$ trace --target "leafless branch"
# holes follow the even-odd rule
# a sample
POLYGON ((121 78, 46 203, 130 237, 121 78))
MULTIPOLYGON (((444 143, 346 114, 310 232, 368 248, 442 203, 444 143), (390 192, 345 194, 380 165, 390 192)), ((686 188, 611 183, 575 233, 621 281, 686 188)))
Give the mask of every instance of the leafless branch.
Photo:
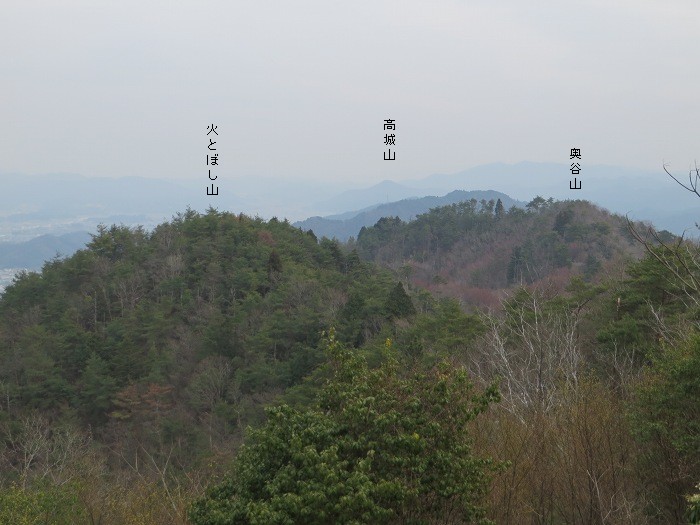
POLYGON ((700 264, 698 247, 680 236, 673 246, 664 242, 654 228, 649 226, 643 235, 628 217, 627 218, 628 229, 635 239, 644 246, 645 250, 668 270, 682 285, 682 289, 685 294, 696 306, 700 304, 698 297, 700 286, 698 279, 700 275, 700 264))
POLYGON ((700 194, 698 191, 698 184, 700 180, 700 170, 696 161, 695 165, 695 169, 690 169, 688 175, 689 181, 688 186, 678 180, 668 169, 668 165, 664 163, 663 167, 664 171, 677 183, 686 190, 691 192, 695 194, 700 198, 700 194))
POLYGON ((578 316, 573 312, 556 312, 543 310, 541 293, 536 291, 529 294, 526 301, 513 308, 507 309, 504 317, 488 316, 490 327, 487 333, 482 361, 476 369, 478 374, 487 381, 491 380, 493 375, 500 377, 505 408, 523 422, 526 416, 524 410, 529 407, 546 412, 559 403, 562 385, 576 386, 582 358, 577 339, 578 316))

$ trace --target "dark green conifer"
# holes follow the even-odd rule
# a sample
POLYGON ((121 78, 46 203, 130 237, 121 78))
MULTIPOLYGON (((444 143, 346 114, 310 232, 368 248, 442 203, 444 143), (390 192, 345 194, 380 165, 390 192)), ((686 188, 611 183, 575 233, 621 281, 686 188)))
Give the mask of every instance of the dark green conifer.
POLYGON ((390 317, 397 318, 403 318, 415 315, 416 311, 411 299, 405 291, 402 283, 398 282, 392 290, 387 298, 386 309, 390 317))

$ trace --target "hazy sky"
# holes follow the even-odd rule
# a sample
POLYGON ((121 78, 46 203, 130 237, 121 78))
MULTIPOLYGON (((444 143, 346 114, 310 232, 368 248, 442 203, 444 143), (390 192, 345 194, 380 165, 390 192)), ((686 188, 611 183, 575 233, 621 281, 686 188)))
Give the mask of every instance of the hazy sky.
POLYGON ((581 147, 584 164, 614 164, 659 170, 664 161, 681 173, 700 155, 700 1, 434 1, 182 1, 21 0, 4 2, 0 16, 0 171, 28 173, 68 172, 99 176, 141 176, 193 180, 206 178, 206 127, 213 122, 219 126, 220 174, 229 179, 269 176, 366 183, 413 178, 438 172, 447 173, 490 162, 546 161, 567 163, 570 147, 581 147), (396 161, 383 161, 384 118, 396 119, 396 161))

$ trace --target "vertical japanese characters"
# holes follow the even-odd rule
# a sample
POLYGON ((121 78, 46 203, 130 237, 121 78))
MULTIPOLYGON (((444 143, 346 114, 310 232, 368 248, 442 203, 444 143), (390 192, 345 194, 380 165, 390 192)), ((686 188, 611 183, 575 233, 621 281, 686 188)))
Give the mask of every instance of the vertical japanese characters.
MULTIPOLYGON (((207 137, 209 141, 206 161, 208 168, 208 175, 209 181, 214 181, 218 180, 218 175, 213 175, 214 168, 219 166, 218 154, 216 146, 217 142, 214 138, 218 139, 218 134, 217 130, 218 126, 211 124, 211 126, 207 126, 207 137)), ((219 195, 217 185, 216 188, 212 182, 211 187, 207 186, 207 195, 219 195)))
MULTIPOLYGON (((581 150, 578 148, 570 148, 570 160, 575 160, 571 164, 570 170, 572 175, 579 175, 581 170, 580 162, 576 162, 576 160, 581 161, 581 150)), ((572 182, 570 179, 570 189, 581 189, 581 182, 579 179, 577 185, 577 179, 575 176, 572 182)))
MULTIPOLYGON (((392 119, 384 119, 384 129, 385 133, 384 137, 384 146, 395 146, 395 142, 396 138, 394 133, 386 133, 388 131, 395 131, 395 121, 392 119)), ((392 150, 390 147, 389 150, 384 152, 384 160, 395 160, 396 156, 395 149, 392 157, 392 150)))

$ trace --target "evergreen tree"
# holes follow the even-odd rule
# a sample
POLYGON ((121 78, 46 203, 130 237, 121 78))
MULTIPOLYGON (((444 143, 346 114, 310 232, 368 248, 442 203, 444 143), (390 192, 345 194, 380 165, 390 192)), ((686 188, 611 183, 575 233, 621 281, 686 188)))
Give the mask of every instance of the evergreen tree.
POLYGON ((552 229, 563 236, 566 228, 572 221, 574 216, 573 209, 567 208, 557 213, 555 219, 555 223, 552 229))
POLYGON ((638 438, 645 448, 644 457, 647 480, 666 507, 662 509, 663 521, 681 523, 685 513, 687 503, 683 495, 690 492, 700 476, 700 373, 700 336, 696 331, 684 340, 675 342, 673 346, 667 346, 653 358, 653 366, 645 368, 645 381, 638 383, 633 412, 633 418, 638 438))
POLYGON ((505 212, 503 204, 500 198, 499 198, 496 203, 495 208, 495 218, 499 220, 503 218, 505 212))
POLYGON ((472 452, 467 424, 500 397, 493 386, 480 394, 475 391, 464 370, 444 362, 432 369, 403 371, 393 356, 391 345, 387 343, 388 358, 378 369, 370 369, 365 360, 338 344, 331 335, 328 351, 332 376, 320 393, 317 407, 299 411, 284 405, 268 410, 268 423, 259 430, 251 432, 235 463, 233 472, 192 506, 189 517, 195 525, 272 524, 292 523, 317 524, 445 523, 455 519, 465 523, 486 523, 483 499, 487 492, 494 465, 491 460, 476 457, 472 452))
POLYGON ((270 253, 267 264, 267 270, 268 278, 272 279, 277 276, 281 273, 283 268, 282 261, 278 252, 273 249, 270 253))
POLYGON ((398 281, 389 294, 386 303, 386 309, 390 317, 395 318, 403 318, 415 315, 416 311, 411 299, 405 291, 402 283, 398 281))
POLYGON ((513 248, 507 270, 507 280, 508 284, 514 284, 523 281, 523 271, 525 267, 525 261, 522 247, 517 246, 513 248))
POLYGON ((539 211, 545 208, 548 202, 542 197, 538 195, 534 198, 527 204, 526 203, 526 208, 530 211, 539 211))
POLYGON ((81 386, 79 394, 80 404, 81 409, 87 421, 91 424, 96 425, 104 423, 107 419, 107 414, 112 405, 112 399, 116 391, 116 382, 115 378, 111 376, 108 364, 96 354, 92 354, 87 363, 81 379, 81 386))

